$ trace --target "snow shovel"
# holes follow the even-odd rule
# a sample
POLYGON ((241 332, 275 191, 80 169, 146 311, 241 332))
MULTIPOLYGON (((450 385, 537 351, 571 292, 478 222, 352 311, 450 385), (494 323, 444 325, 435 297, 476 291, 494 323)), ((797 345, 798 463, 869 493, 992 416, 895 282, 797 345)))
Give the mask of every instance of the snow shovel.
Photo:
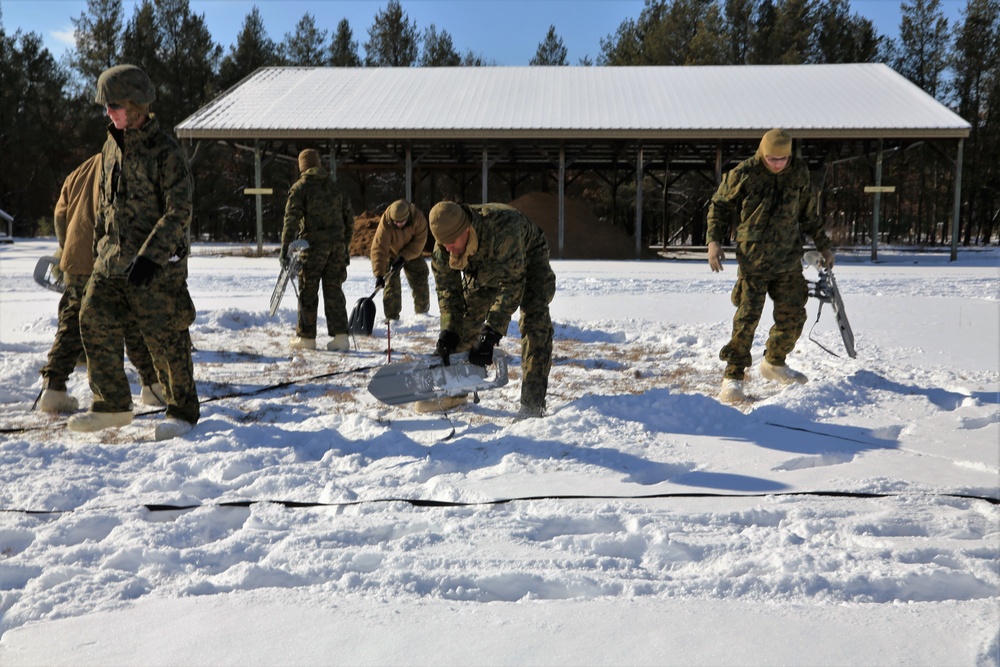
MULTIPOLYGON (((368 336, 372 335, 377 311, 374 298, 382 286, 377 286, 370 296, 359 299, 352 310, 349 320, 349 333, 353 335, 363 334, 368 336)), ((401 256, 396 258, 390 266, 389 271, 386 275, 386 280, 401 268, 405 260, 401 256)))
POLYGON ((34 269, 33 276, 36 283, 41 286, 52 291, 63 293, 65 288, 61 274, 53 274, 53 269, 59 267, 59 260, 53 256, 45 256, 38 260, 34 269))

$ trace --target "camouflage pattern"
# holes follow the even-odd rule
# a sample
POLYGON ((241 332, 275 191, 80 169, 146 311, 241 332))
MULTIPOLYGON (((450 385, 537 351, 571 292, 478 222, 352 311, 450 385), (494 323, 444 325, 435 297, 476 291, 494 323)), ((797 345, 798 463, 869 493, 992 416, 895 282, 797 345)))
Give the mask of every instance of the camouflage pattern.
POLYGON ((167 403, 166 414, 195 424, 200 416, 188 328, 195 320, 195 309, 187 287, 188 231, 192 214, 193 185, 186 158, 175 140, 162 131, 156 117, 151 115, 141 128, 121 131, 109 125, 109 137, 104 146, 100 202, 95 233, 95 268, 83 299, 80 320, 94 402, 92 411, 117 412, 131 409, 131 398, 123 367, 121 344, 132 317, 148 348, 167 403), (136 288, 126 283, 126 267, 139 253, 161 267, 149 285, 136 288))
POLYGON ((544 408, 551 365, 554 330, 548 307, 555 295, 555 277, 549 262, 549 250, 542 231, 518 210, 503 204, 463 206, 478 239, 478 248, 463 271, 454 270, 449 264, 449 254, 441 244, 435 244, 432 261, 441 315, 441 329, 456 332, 460 338, 459 351, 468 350, 484 323, 505 336, 514 311, 520 308, 519 326, 522 339, 522 371, 521 404, 544 408))
POLYGON ((125 275, 126 266, 140 253, 161 267, 161 273, 172 280, 180 276, 186 278, 189 249, 188 231, 193 212, 193 184, 185 155, 174 139, 161 130, 158 119, 152 114, 143 127, 137 130, 120 131, 109 125, 109 137, 103 148, 103 167, 98 217, 95 232, 95 273, 110 277, 125 275))
MULTIPOLYGON (((407 223, 401 227, 395 224, 390 215, 391 205, 382 215, 371 244, 370 253, 373 275, 377 277, 386 275, 389 266, 396 257, 402 256, 405 261, 402 271, 406 276, 413 295, 415 312, 422 313, 429 311, 430 299, 428 279, 429 269, 423 255, 428 233, 428 222, 426 216, 414 204, 409 204, 407 223)), ((387 278, 383 293, 383 306, 386 317, 390 319, 398 319, 402 308, 401 280, 398 273, 387 278)))
POLYGON ((194 375, 189 327, 194 320, 195 310, 184 282, 166 284, 159 275, 149 287, 139 288, 128 285, 124 276, 108 277, 95 273, 88 284, 80 317, 82 334, 87 355, 90 384, 94 399, 91 410, 95 412, 124 412, 132 409, 131 394, 123 366, 121 339, 125 336, 132 314, 150 354, 167 403, 166 414, 194 424, 199 420, 200 410, 194 375))
POLYGON ((739 215, 735 234, 738 275, 731 299, 738 310, 734 318, 732 340, 720 350, 720 358, 728 363, 724 377, 743 380, 743 369, 752 364, 751 349, 754 333, 762 312, 766 294, 774 301, 774 325, 770 331, 766 345, 765 357, 772 363, 782 365, 799 338, 806 318, 807 286, 802 274, 803 234, 810 236, 820 252, 831 246, 819 219, 808 168, 795 157, 777 174, 770 172, 759 151, 756 155, 740 163, 725 176, 709 206, 707 239, 721 244, 725 241, 734 215, 739 215))
POLYGON ((299 180, 290 188, 286 205, 282 235, 282 256, 286 256, 289 244, 297 238, 306 239, 310 245, 303 253, 299 276, 299 292, 297 336, 315 339, 317 328, 318 292, 322 283, 328 332, 331 336, 346 333, 348 329, 346 302, 342 287, 347 277, 347 266, 350 260, 349 249, 354 229, 354 216, 350 201, 322 167, 314 167, 302 172, 299 180))
POLYGON ((99 76, 96 89, 95 102, 103 106, 109 103, 118 103, 126 101, 131 101, 137 104, 147 105, 152 103, 156 96, 156 89, 146 73, 137 66, 125 64, 112 67, 106 70, 99 76))
POLYGON ((739 275, 730 299, 737 308, 733 321, 733 332, 731 340, 720 351, 720 359, 727 362, 725 377, 740 380, 744 379, 744 369, 752 365, 751 348, 764 306, 766 296, 770 296, 773 303, 773 315, 774 323, 769 332, 764 356, 771 364, 784 365, 786 356, 793 350, 800 336, 807 318, 805 307, 808 299, 808 286, 801 271, 780 273, 769 279, 753 275, 749 276, 739 275))
POLYGON ((726 175, 711 200, 708 212, 707 240, 723 244, 735 213, 739 216, 735 234, 737 259, 744 274, 773 275, 788 271, 801 271, 803 234, 810 236, 820 252, 831 246, 819 219, 808 168, 794 157, 778 175, 769 171, 758 155, 742 162, 726 175))
MULTIPOLYGON (((65 180, 54 213, 54 224, 59 242, 60 267, 63 271, 64 291, 59 303, 57 332, 45 366, 40 371, 45 380, 46 387, 61 391, 66 391, 66 382, 77 365, 83 350, 79 321, 79 314, 87 283, 94 266, 93 241, 99 199, 102 168, 102 154, 97 153, 77 167, 65 180)), ((142 385, 154 384, 157 380, 150 355, 135 324, 131 322, 126 328, 126 348, 129 358, 138 370, 142 385)))
MULTIPOLYGON (((415 312, 420 313, 428 312, 430 304, 430 296, 428 279, 430 274, 427 261, 421 256, 404 263, 402 268, 412 292, 415 312)), ((383 307, 386 318, 391 319, 398 319, 402 309, 402 292, 400 274, 396 272, 387 278, 383 293, 383 307)))
MULTIPOLYGON (((65 289, 59 303, 57 332, 45 366, 40 371, 46 382, 46 387, 65 392, 68 378, 75 368, 84 349, 80 329, 80 309, 90 275, 66 274, 64 279, 65 289)), ((158 382, 150 354, 130 313, 125 329, 125 347, 128 358, 138 371, 141 385, 147 386, 158 382)))
POLYGON ((328 334, 332 336, 348 332, 348 320, 346 308, 346 300, 342 287, 347 278, 347 265, 346 254, 349 248, 342 242, 332 242, 316 243, 310 242, 310 246, 302 251, 300 268, 298 274, 298 317, 296 334, 303 338, 315 339, 317 332, 317 316, 319 301, 319 289, 322 282, 324 309, 328 334))

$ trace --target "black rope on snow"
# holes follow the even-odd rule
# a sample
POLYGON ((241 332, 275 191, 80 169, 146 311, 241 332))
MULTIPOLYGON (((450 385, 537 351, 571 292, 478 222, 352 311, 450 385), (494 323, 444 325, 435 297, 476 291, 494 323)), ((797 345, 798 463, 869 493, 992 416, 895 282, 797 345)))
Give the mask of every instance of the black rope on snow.
MULTIPOLYGON (((204 398, 199 401, 200 405, 225 399, 254 396, 285 388, 302 383, 314 381, 336 376, 370 371, 380 367, 377 364, 330 372, 308 377, 289 380, 248 391, 236 391, 224 394, 204 398)), ((13 434, 39 430, 56 429, 66 425, 66 419, 57 422, 42 425, 17 427, 0 428, 0 434, 13 434)), ((136 413, 136 417, 148 416, 165 412, 166 406, 136 413)))
MULTIPOLYGON (((223 501, 201 504, 172 505, 168 504, 141 504, 142 508, 150 512, 185 511, 202 508, 248 508, 257 504, 277 504, 289 509, 359 506, 369 504, 403 503, 420 508, 455 508, 497 506, 521 502, 586 500, 615 500, 628 501, 683 498, 749 498, 822 497, 846 499, 884 499, 914 497, 949 498, 966 500, 983 501, 993 505, 1000 505, 1000 497, 954 493, 900 493, 848 491, 799 491, 779 493, 734 493, 680 492, 636 495, 562 494, 531 496, 518 496, 481 501, 445 501, 428 499, 395 497, 336 502, 293 501, 272 499, 223 501)), ((9 508, 0 509, 0 513, 20 513, 34 515, 66 514, 78 511, 93 511, 103 509, 117 509, 110 507, 90 507, 85 510, 75 508, 66 510, 40 510, 9 508)))
POLYGON ((831 438, 853 442, 871 446, 880 446, 875 442, 827 433, 817 430, 793 426, 767 421, 763 422, 770 426, 818 435, 831 438))

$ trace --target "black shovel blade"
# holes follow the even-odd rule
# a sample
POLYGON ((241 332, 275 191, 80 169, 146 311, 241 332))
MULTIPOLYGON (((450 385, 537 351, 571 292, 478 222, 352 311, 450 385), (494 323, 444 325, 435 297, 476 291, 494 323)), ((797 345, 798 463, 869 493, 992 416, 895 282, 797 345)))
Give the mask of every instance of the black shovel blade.
POLYGON ((365 297, 358 300, 353 309, 349 319, 349 333, 356 335, 371 335, 373 330, 376 317, 376 307, 372 298, 365 297))

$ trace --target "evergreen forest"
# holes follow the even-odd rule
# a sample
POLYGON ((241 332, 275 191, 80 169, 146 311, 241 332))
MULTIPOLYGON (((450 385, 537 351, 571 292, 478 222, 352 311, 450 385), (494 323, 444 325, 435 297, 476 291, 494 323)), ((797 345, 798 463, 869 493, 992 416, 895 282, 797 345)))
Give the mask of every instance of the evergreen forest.
MULTIPOLYGON (((159 88, 153 110, 170 128, 259 68, 279 65, 345 67, 471 67, 492 65, 488 54, 459 51, 445 25, 417 26, 399 0, 389 0, 360 32, 344 18, 335 25, 318 25, 312 14, 303 14, 293 32, 271 37, 256 6, 248 11, 234 45, 216 44, 202 16, 193 12, 188 0, 141 0, 127 17, 122 0, 88 0, 86 11, 72 18, 77 46, 57 60, 38 34, 5 26, 0 2, 0 208, 14 217, 14 236, 51 236, 53 209, 65 176, 103 144, 106 123, 93 103, 94 84, 103 69, 128 62, 144 68, 159 88)), ((597 56, 570 63, 556 24, 539 41, 531 66, 675 66, 883 62, 971 123, 970 136, 964 141, 959 222, 959 243, 970 246, 1000 243, 1000 0, 967 0, 957 22, 945 18, 939 0, 904 0, 898 38, 880 35, 871 21, 852 11, 847 0, 647 0, 639 16, 624 21, 595 46, 597 56)), ((883 242, 930 246, 950 243, 954 158, 935 145, 917 142, 885 156, 884 179, 906 186, 883 200, 883 242)), ((243 241, 254 237, 256 222, 251 198, 241 194, 254 181, 253 155, 221 144, 187 148, 196 185, 193 237, 212 241, 243 241)), ((825 214, 833 223, 835 244, 864 244, 871 204, 857 184, 871 182, 874 157, 834 165, 824 177, 825 214)), ((673 216, 702 218, 715 184, 676 176, 673 216)), ((399 191, 398 174, 375 177, 375 183, 355 184, 355 212, 386 205, 399 191)), ((265 163, 266 182, 281 193, 298 177, 293 162, 271 159, 265 163)), ((274 241, 279 233, 284 200, 277 195, 268 200, 266 235, 274 241)), ((585 197, 599 210, 602 196, 589 182, 585 197)), ((610 221, 629 228, 627 207, 610 221)))

